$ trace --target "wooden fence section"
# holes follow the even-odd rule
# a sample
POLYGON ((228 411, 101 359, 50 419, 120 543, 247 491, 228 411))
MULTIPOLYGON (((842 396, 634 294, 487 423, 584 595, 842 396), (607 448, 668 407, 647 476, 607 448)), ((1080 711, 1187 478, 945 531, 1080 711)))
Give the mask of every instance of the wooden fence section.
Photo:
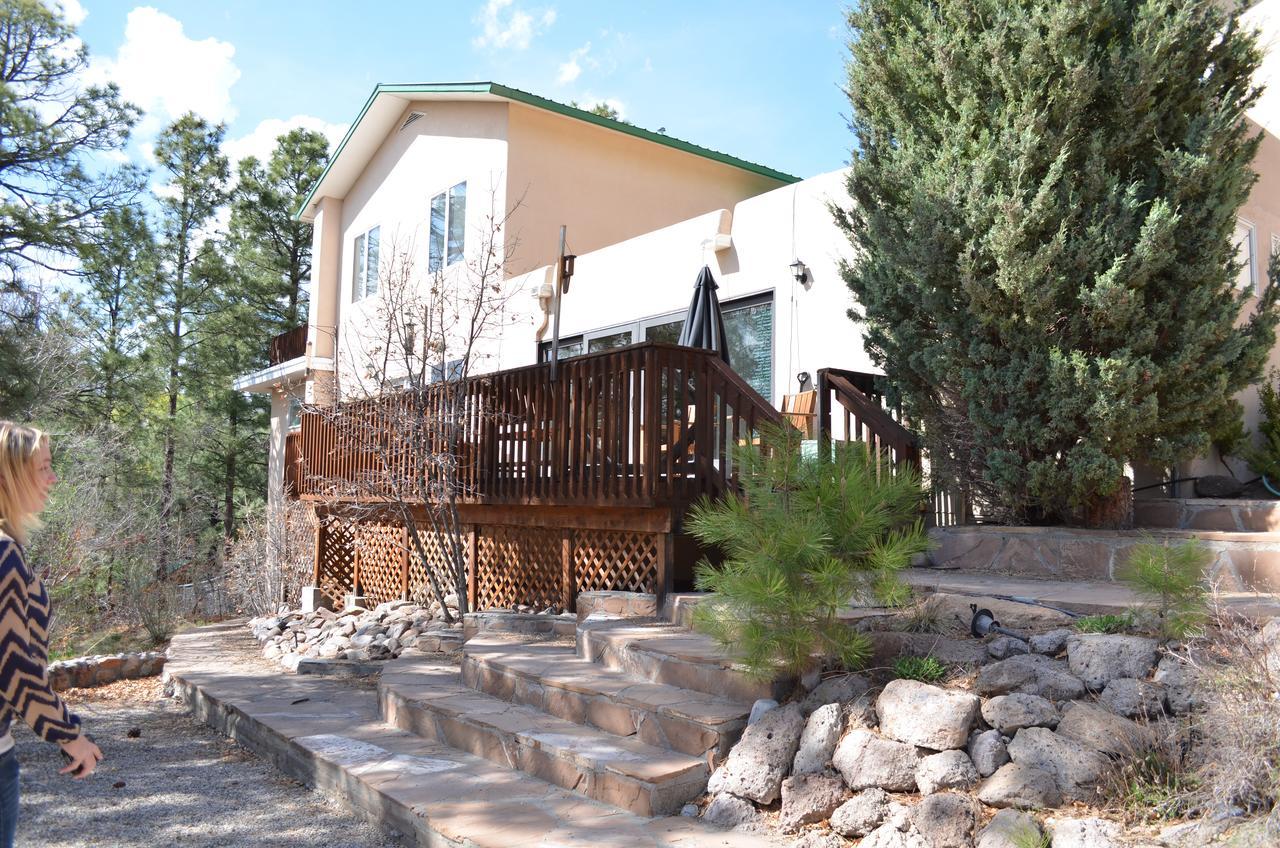
POLYGON ((426 501, 452 492, 463 502, 493 504, 680 507, 703 495, 716 496, 737 484, 732 448, 757 436, 762 424, 781 421, 778 412, 737 374, 708 351, 658 343, 646 343, 562 361, 554 383, 546 363, 343 405, 333 410, 309 409, 302 414, 303 497, 313 499, 426 501))
MULTIPOLYGON (((877 389, 878 375, 832 368, 818 371, 818 439, 838 441, 863 441, 876 458, 878 470, 891 474, 901 466, 924 473, 921 448, 917 436, 900 423, 900 414, 885 404, 883 396, 877 389)), ((966 522, 966 503, 959 492, 937 480, 931 480, 925 523, 929 526, 949 526, 966 522)))
MULTIPOLYGON (((650 519, 630 528, 568 526, 581 521, 581 515, 566 515, 544 524, 468 523, 464 528, 469 603, 472 609, 511 608, 523 603, 541 610, 551 606, 572 611, 578 592, 605 589, 665 594, 670 588, 670 535, 659 520, 650 519)), ((391 520, 364 517, 355 519, 329 513, 320 522, 315 583, 335 602, 352 590, 375 602, 412 598, 427 582, 426 570, 431 569, 444 588, 455 585, 442 541, 421 521, 417 528, 428 549, 428 563, 412 552, 407 528, 391 520)))

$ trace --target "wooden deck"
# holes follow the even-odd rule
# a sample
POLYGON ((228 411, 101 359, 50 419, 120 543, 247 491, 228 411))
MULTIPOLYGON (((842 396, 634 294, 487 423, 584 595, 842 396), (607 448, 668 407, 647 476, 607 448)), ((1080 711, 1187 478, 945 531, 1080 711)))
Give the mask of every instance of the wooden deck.
MULTIPOLYGON (((452 383, 304 412, 286 476, 297 495, 314 503, 322 520, 317 543, 316 582, 333 597, 355 589, 377 600, 407 596, 431 568, 443 573, 444 539, 432 540, 438 562, 423 562, 411 554, 404 522, 378 513, 378 503, 425 503, 431 492, 452 493, 465 528, 471 609, 527 605, 570 609, 579 590, 608 589, 663 593, 687 586, 698 551, 679 531, 685 512, 701 497, 716 498, 737 487, 736 447, 757 442, 765 425, 783 425, 784 417, 725 363, 708 351, 660 343, 646 343, 561 361, 553 382, 548 363, 483 375, 452 383)), ((819 376, 818 439, 860 438, 870 442, 888 474, 901 466, 920 467, 914 438, 854 383, 871 376, 826 369, 819 376), (843 429, 832 427, 832 401, 845 411, 843 429)), ((424 508, 415 521, 420 536, 432 538, 424 508)))

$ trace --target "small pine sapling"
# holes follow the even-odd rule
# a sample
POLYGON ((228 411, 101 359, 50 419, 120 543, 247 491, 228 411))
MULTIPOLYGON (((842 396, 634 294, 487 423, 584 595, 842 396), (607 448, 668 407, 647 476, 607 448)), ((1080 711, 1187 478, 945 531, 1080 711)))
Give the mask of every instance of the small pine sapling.
POLYGON ((1192 539, 1176 544, 1161 543, 1148 538, 1134 547, 1126 563, 1119 571, 1118 577, 1132 589, 1155 603, 1159 631, 1168 639, 1182 638, 1196 632, 1204 622, 1208 608, 1203 578, 1213 555, 1199 540, 1192 539))
POLYGON ((761 678, 812 671, 823 657, 833 657, 848 669, 860 667, 870 654, 868 638, 845 625, 838 616, 855 597, 900 600, 902 584, 894 575, 929 544, 919 521, 919 507, 924 496, 918 475, 906 470, 877 474, 876 464, 863 443, 839 443, 817 457, 802 457, 799 432, 787 427, 765 430, 760 446, 747 445, 737 451, 742 491, 714 502, 703 501, 692 509, 685 528, 703 543, 723 550, 725 561, 717 566, 704 559, 695 572, 699 589, 716 594, 713 600, 697 606, 694 623, 738 658, 750 674, 761 678))
MULTIPOLYGON (((1259 392, 1259 401, 1262 418, 1259 428, 1261 444, 1257 446, 1246 446, 1238 455, 1245 459, 1253 471, 1262 476, 1273 485, 1280 485, 1280 395, 1271 381, 1261 385, 1259 392)), ((1278 376, 1273 374, 1273 380, 1278 376)))

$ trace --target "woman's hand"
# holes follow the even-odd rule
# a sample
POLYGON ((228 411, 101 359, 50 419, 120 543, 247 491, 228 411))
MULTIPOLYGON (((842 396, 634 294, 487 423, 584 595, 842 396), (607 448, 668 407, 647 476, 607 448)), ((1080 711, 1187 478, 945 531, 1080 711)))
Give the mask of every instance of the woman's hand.
POLYGON ((103 754, 97 745, 86 736, 82 735, 71 741, 61 744, 61 749, 71 758, 71 762, 59 771, 60 775, 70 773, 76 780, 82 780, 92 775, 99 761, 103 758, 103 754))

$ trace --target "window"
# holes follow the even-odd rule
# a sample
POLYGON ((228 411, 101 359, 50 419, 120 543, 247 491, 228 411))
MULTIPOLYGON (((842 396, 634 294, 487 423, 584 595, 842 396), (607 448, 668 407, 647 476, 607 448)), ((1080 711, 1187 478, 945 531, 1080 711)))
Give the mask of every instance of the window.
POLYGON ((429 273, 436 273, 444 267, 462 260, 465 246, 466 183, 462 182, 431 198, 430 206, 429 245, 429 273))
POLYGON ((379 253, 380 227, 374 227, 367 232, 356 237, 353 248, 353 277, 352 300, 355 301, 377 292, 379 280, 379 253))
MULTIPOLYGON (((726 341, 733 369, 765 398, 772 397, 773 361, 773 305, 771 293, 725 302, 721 306, 725 325, 726 341)), ((682 312, 668 314, 620 326, 616 325, 560 339, 559 359, 623 347, 641 340, 677 344, 682 329, 684 316, 682 312)), ((550 361, 551 341, 545 341, 539 344, 539 362, 550 361)))
POLYGON ((297 398, 289 398, 287 414, 287 429, 292 431, 301 427, 302 401, 297 398))
POLYGON ((1238 218, 1234 235, 1237 253, 1237 261, 1242 266, 1238 272, 1237 285, 1239 289, 1255 290, 1257 281, 1256 236, 1254 225, 1247 220, 1238 218))
POLYGON ((463 371, 463 360, 462 358, 447 361, 443 367, 437 363, 430 366, 430 382, 434 383, 444 381, 446 371, 448 375, 447 380, 453 382, 461 379, 463 371))

